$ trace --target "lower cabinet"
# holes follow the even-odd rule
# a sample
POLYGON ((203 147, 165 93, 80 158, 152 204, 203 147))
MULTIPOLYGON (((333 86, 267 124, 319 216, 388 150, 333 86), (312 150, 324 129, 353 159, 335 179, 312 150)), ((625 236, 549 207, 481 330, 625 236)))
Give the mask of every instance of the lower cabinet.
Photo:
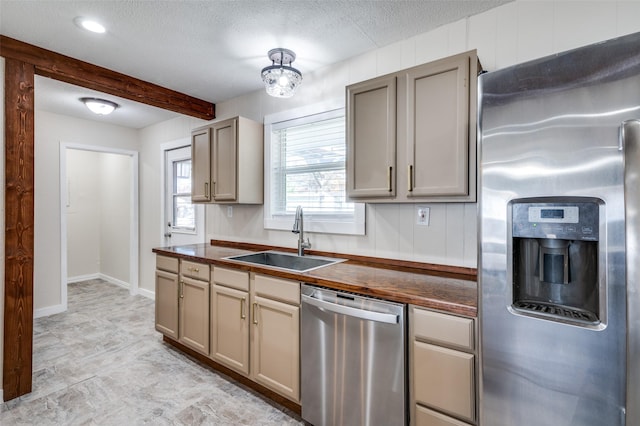
POLYGON ((212 285, 211 300, 211 310, 210 314, 211 322, 211 348, 210 355, 212 359, 244 375, 249 376, 249 273, 214 266, 211 276, 212 285))
POLYGON ((299 380, 299 346, 300 284, 296 281, 285 280, 226 268, 214 267, 210 277, 212 282, 210 323, 211 337, 210 357, 217 362, 228 367, 279 394, 295 402, 300 401, 299 380))
POLYGON ((178 325, 179 321, 178 314, 179 280, 179 263, 178 259, 158 255, 155 276, 155 329, 160 332, 176 340, 178 339, 178 325))
POLYGON ((209 265, 182 260, 165 256, 157 255, 156 259, 155 292, 155 326, 156 330, 194 350, 209 355, 209 265))
POLYGON ((460 426, 476 424, 477 418, 477 363, 475 338, 476 332, 474 319, 450 315, 410 306, 410 364, 411 424, 421 426, 460 426))
POLYGON ((178 341, 191 348, 204 354, 209 354, 209 297, 210 285, 208 281, 202 281, 182 276, 180 284, 179 313, 179 336, 178 341))
POLYGON ((300 356, 299 352, 300 342, 299 330, 300 324, 300 282, 285 280, 257 274, 253 277, 252 296, 252 313, 251 360, 252 377, 255 381, 296 402, 300 401, 300 356))

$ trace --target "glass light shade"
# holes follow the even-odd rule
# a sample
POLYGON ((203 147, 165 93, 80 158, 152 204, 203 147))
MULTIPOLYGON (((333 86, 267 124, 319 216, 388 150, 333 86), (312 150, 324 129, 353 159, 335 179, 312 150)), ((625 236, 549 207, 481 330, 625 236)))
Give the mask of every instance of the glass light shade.
POLYGON ((105 27, 98 22, 88 19, 81 17, 74 18, 74 23, 79 27, 94 33, 105 33, 106 31, 105 27))
POLYGON ((295 91, 302 81, 302 75, 298 70, 292 67, 283 65, 273 65, 264 68, 262 71, 262 78, 265 85, 266 92, 270 95, 275 97, 288 98, 294 95, 295 91))
POLYGON ((95 98, 81 98, 80 100, 86 105, 89 110, 96 114, 101 115, 107 115, 112 113, 118 106, 116 103, 106 100, 95 98))

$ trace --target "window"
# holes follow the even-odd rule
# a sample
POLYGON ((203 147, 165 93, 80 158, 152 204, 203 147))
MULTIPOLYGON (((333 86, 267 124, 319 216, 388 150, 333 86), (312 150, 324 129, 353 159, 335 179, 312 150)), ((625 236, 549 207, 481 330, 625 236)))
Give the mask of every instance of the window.
POLYGON ((172 195, 173 199, 172 207, 173 213, 173 228, 180 230, 195 231, 195 208, 191 201, 191 159, 187 160, 173 161, 173 191, 172 195))
POLYGON ((291 229, 297 206, 303 206, 305 221, 305 229, 314 232, 350 234, 364 235, 364 205, 348 202, 346 198, 346 170, 345 116, 343 107, 322 110, 322 106, 313 106, 302 109, 274 115, 265 118, 265 138, 267 142, 266 177, 265 228, 276 229, 291 229))

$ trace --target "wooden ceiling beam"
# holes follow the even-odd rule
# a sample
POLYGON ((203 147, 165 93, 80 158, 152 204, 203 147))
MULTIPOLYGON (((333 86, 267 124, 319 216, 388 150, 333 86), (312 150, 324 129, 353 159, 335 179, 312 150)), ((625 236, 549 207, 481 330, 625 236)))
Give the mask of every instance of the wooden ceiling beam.
POLYGON ((79 86, 171 111, 207 120, 215 119, 215 107, 213 103, 209 102, 120 73, 17 40, 0 35, 0 56, 20 61, 34 65, 36 74, 79 86))

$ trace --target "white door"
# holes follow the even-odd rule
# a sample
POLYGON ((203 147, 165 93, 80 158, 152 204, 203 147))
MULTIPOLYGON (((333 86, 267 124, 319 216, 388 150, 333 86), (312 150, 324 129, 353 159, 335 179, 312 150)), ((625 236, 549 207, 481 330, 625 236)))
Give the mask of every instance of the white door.
POLYGON ((164 245, 171 246, 200 243, 205 242, 205 210, 202 204, 192 204, 191 199, 191 150, 189 145, 165 150, 165 172, 164 245))

